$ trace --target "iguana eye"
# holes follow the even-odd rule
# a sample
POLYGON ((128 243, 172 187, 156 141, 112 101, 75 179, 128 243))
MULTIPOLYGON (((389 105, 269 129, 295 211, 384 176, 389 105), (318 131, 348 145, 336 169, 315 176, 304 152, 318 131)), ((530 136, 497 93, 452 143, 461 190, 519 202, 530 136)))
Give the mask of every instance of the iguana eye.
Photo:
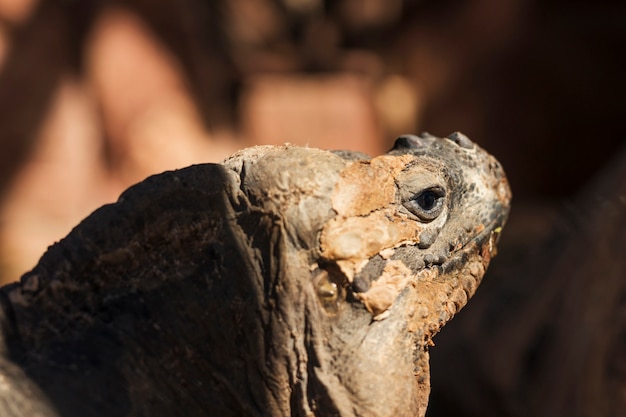
POLYGON ((445 192, 442 188, 436 187, 431 187, 423 190, 416 194, 415 196, 404 203, 405 207, 414 214, 420 218, 420 220, 427 222, 434 220, 443 211, 445 198, 445 192))

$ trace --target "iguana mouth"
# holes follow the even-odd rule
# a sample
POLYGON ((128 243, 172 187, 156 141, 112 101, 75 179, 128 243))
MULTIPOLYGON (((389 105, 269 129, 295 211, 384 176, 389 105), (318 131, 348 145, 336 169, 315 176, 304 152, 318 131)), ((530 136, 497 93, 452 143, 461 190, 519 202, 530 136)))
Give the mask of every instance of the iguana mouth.
POLYGON ((504 215, 504 218, 498 218, 485 227, 486 228, 471 238, 460 248, 456 250, 449 256, 447 260, 439 264, 442 269, 442 274, 447 274, 462 267, 468 256, 476 252, 480 252, 482 256, 491 258, 497 255, 497 244, 499 240, 502 229, 506 219, 504 215))
POLYGON ((448 285, 453 293, 458 287, 465 295, 452 296, 453 301, 447 308, 448 320, 465 305, 477 288, 492 257, 496 255, 496 248, 502 228, 506 220, 506 213, 492 221, 460 247, 451 252, 448 256, 426 256, 421 257, 409 255, 414 251, 420 252, 416 244, 393 249, 393 255, 384 258, 379 254, 369 260, 371 270, 363 269, 368 277, 358 273, 352 283, 352 290, 357 297, 373 315, 375 319, 385 318, 387 310, 393 305, 400 294, 408 285, 417 286, 435 283, 448 285), (420 267, 416 268, 410 261, 419 263, 420 267))

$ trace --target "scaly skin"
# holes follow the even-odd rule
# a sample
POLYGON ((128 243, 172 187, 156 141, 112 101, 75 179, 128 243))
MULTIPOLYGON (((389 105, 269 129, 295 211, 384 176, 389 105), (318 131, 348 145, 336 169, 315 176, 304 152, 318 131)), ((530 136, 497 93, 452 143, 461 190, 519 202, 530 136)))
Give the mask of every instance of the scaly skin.
MULTIPOLYGON (((117 203, 98 210, 46 253, 37 266, 18 283, 2 288, 0 320, 6 353, 0 359, 0 373, 6 363, 5 384, 0 389, 0 404, 29 383, 34 395, 30 405, 43 416, 179 415, 250 416, 424 416, 429 392, 428 347, 434 334, 471 298, 490 261, 509 210, 510 192, 500 164, 461 134, 442 139, 428 135, 399 137, 390 153, 374 158, 348 152, 332 152, 292 146, 250 148, 239 152, 220 165, 207 164, 154 176, 124 193, 117 203)), ((34 415, 32 409, 13 407, 8 416, 34 415)))

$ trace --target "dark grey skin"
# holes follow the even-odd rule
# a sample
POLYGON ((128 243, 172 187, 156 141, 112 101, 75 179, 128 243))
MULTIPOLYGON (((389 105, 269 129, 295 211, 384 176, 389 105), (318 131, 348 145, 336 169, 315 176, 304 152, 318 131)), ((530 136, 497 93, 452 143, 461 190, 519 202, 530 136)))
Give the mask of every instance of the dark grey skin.
POLYGON ((0 415, 5 416, 377 416, 424 416, 429 392, 428 348, 432 337, 472 296, 488 265, 509 210, 510 191, 499 163, 460 133, 443 140, 429 135, 400 137, 389 154, 372 159, 361 154, 285 146, 249 148, 219 164, 204 164, 154 176, 124 192, 117 203, 98 209, 44 255, 36 267, 17 283, 0 288, 0 415))

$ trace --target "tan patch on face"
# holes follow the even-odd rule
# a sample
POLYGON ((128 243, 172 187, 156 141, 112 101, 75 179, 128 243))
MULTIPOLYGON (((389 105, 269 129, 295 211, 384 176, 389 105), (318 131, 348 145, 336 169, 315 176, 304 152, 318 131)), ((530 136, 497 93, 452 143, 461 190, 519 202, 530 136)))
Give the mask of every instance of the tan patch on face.
POLYGON ((394 201, 396 192, 395 177, 413 157, 409 155, 405 155, 398 157, 383 155, 368 161, 361 161, 350 164, 342 171, 332 197, 332 206, 339 216, 362 216, 386 206, 394 201))
POLYGON ((419 223, 398 212, 396 204, 396 177, 414 157, 410 155, 395 156, 383 155, 368 161, 361 161, 350 164, 342 171, 332 197, 332 207, 339 214, 327 223, 322 231, 321 240, 322 258, 336 262, 350 282, 370 257, 386 249, 394 247, 404 242, 417 243, 422 227, 419 223))
POLYGON ((371 313, 375 317, 385 312, 393 303, 399 294, 405 287, 407 283, 414 275, 401 261, 393 260, 387 263, 380 278, 372 282, 370 289, 364 293, 357 294, 357 296, 371 313))
POLYGON ((322 232, 321 239, 322 257, 335 262, 350 282, 370 257, 406 242, 413 244, 417 243, 423 227, 417 222, 398 212, 396 204, 396 178, 414 157, 410 155, 395 156, 383 155, 368 161, 361 161, 351 164, 342 171, 332 196, 332 206, 338 215, 327 223, 322 232))
POLYGON ((417 222, 391 208, 385 208, 365 216, 344 218, 336 217, 330 220, 326 225, 322 234, 322 254, 324 258, 334 260, 367 259, 383 250, 408 241, 415 244, 419 239, 419 234, 422 230, 421 225, 417 222))

